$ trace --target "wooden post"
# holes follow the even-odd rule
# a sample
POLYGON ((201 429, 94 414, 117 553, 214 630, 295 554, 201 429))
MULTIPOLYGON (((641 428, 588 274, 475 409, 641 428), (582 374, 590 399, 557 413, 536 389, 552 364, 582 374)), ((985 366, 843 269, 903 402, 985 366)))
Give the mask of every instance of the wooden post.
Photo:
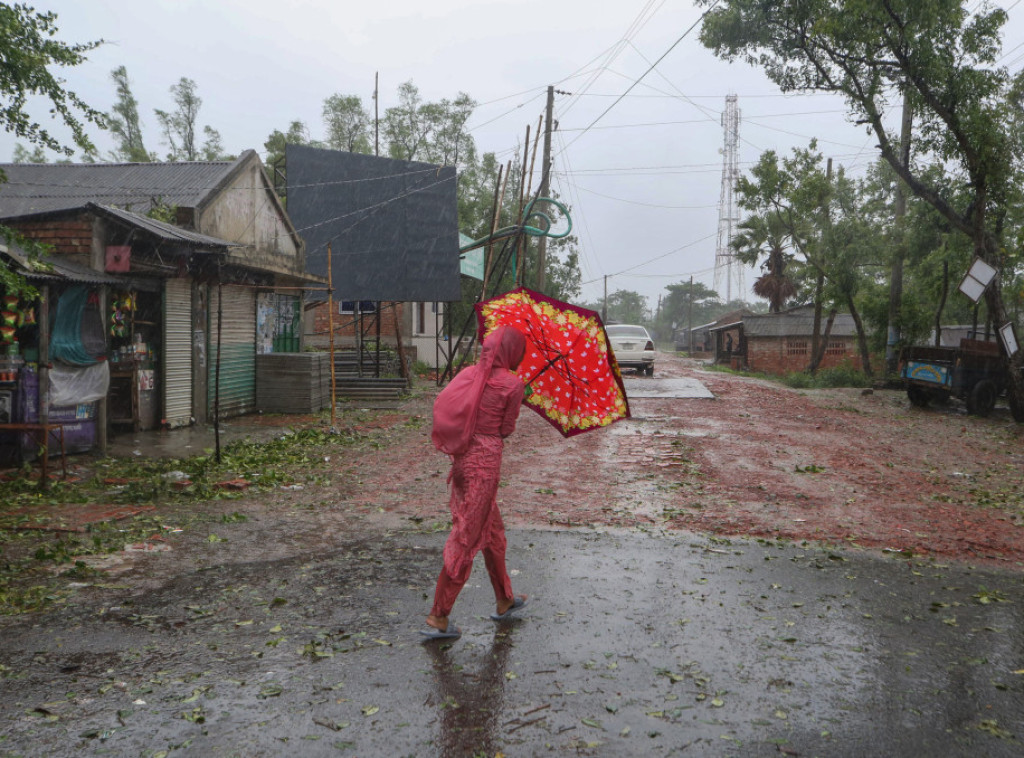
MULTIPOLYGON (((525 191, 528 155, 530 140, 530 125, 528 124, 526 128, 526 136, 524 144, 523 162, 520 180, 519 197, 518 224, 523 224, 523 217, 525 198, 525 191)), ((517 287, 522 284, 522 252, 523 243, 522 234, 517 235, 515 250, 513 250, 515 263, 514 270, 514 281, 517 287)))
MULTIPOLYGON (((499 193, 501 189, 503 167, 499 166, 497 178, 494 191, 492 210, 492 222, 489 229, 491 236, 495 233, 500 215, 500 204, 499 193)), ((493 245, 494 243, 493 238, 488 241, 484 251, 484 265, 481 300, 486 298, 486 293, 489 271, 492 264, 493 245)))
MULTIPOLYGON (((527 176, 526 198, 529 199, 532 193, 532 178, 534 169, 536 154, 540 139, 540 132, 543 117, 539 117, 538 123, 531 155, 529 170, 527 176)), ((523 259, 522 272, 520 276, 520 283, 524 282, 526 278, 526 253, 528 249, 529 239, 524 233, 521 237, 521 243, 523 251, 523 259)), ((521 223, 526 224, 526 218, 524 217, 521 223)))
MULTIPOLYGON (((499 168, 499 182, 501 185, 501 190, 496 207, 491 230, 492 236, 496 231, 500 224, 501 213, 505 195, 511 173, 511 159, 506 163, 504 184, 501 181, 501 174, 499 168)), ((481 299, 487 298, 487 287, 489 276, 493 267, 492 251, 493 247, 493 239, 488 248, 487 259, 485 262, 485 275, 481 299)))
POLYGON ((379 157, 379 72, 375 72, 374 106, 375 111, 374 120, 374 132, 375 136, 374 147, 374 155, 379 157))
POLYGON ((215 390, 214 413, 215 447, 215 459, 217 463, 221 463, 220 424, 220 384, 222 344, 223 300, 222 277, 222 269, 218 267, 217 295, 218 299, 217 317, 217 333, 216 337, 217 351, 215 366, 215 390))
MULTIPOLYGON (((101 456, 106 456, 108 448, 108 401, 106 396, 97 400, 97 410, 95 419, 97 436, 97 444, 101 456)), ((101 285, 99 299, 99 310, 104 323, 104 338, 105 352, 109 352, 109 331, 106 327, 106 318, 110 301, 108 285, 101 285)), ((134 311, 132 317, 132 332, 134 333, 134 311)), ((134 345, 134 334, 132 343, 134 345)))
POLYGON ((401 320, 402 313, 401 310, 401 303, 393 303, 396 342, 398 355, 400 364, 400 374, 408 383, 410 379, 404 348, 402 341, 401 320))
POLYGON ((48 461, 49 433, 46 429, 49 422, 49 375, 50 349, 49 336, 50 331, 49 318, 50 290, 48 285, 44 285, 41 290, 41 297, 39 311, 39 328, 40 342, 38 396, 37 402, 39 421, 43 428, 43 434, 42 453, 43 457, 40 484, 40 488, 48 487, 47 463, 48 461))
POLYGON ((330 417, 332 428, 335 424, 336 416, 336 382, 334 345, 333 300, 332 258, 331 243, 327 245, 328 306, 329 350, 331 385, 331 393, 330 398, 331 406, 330 417))
POLYGON ((688 332, 689 336, 688 341, 688 357, 693 358, 693 335, 692 331, 693 327, 692 323, 693 295, 693 276, 691 275, 690 279, 688 311, 688 332))

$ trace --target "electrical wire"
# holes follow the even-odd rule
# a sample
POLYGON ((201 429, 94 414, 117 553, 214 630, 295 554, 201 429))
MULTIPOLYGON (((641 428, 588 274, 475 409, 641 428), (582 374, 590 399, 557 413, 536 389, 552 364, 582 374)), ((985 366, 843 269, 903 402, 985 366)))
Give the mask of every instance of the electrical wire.
MULTIPOLYGON (((703 123, 708 122, 707 118, 680 120, 609 125, 593 127, 594 131, 600 130, 623 129, 703 123)), ((826 110, 765 114, 752 116, 757 119, 770 118, 788 118, 798 116, 845 113, 845 110, 826 110)), ((585 127, 567 128, 560 127, 560 131, 565 132, 582 131, 585 127)))
MULTIPOLYGON (((586 267, 596 271, 603 270, 596 260, 592 260, 598 249, 594 242, 583 206, 578 194, 574 192, 573 184, 569 184, 567 194, 571 197, 575 197, 576 201, 573 207, 578 229, 581 229, 581 237, 586 242, 582 246, 582 259, 586 267)), ((563 159, 566 165, 567 176, 572 176, 572 168, 569 153, 562 151, 563 159)), ((564 140, 560 132, 554 132, 556 143, 564 144, 564 140)), ((551 175, 557 179, 557 175, 552 170, 551 175)))
POLYGON ((689 248, 717 237, 717 231, 704 237, 703 237, 680 246, 672 250, 641 262, 608 276, 619 276, 643 267, 689 248))
POLYGON ((599 122, 610 111, 635 87, 666 57, 687 37, 720 2, 720 0, 715 0, 708 8, 656 61, 637 79, 633 82, 627 90, 591 122, 589 126, 566 145, 563 150, 567 149, 599 122))
POLYGON ((580 191, 599 196, 610 200, 647 207, 663 209, 682 210, 702 210, 706 209, 717 208, 717 204, 688 206, 690 205, 668 205, 648 203, 616 197, 585 188, 574 183, 575 188, 580 191))
MULTIPOLYGON (((77 198, 82 195, 77 190, 106 190, 112 192, 121 192, 136 195, 140 193, 159 195, 159 193, 198 193, 218 188, 225 177, 221 175, 216 181, 209 184, 198 184, 184 183, 172 186, 165 185, 121 185, 77 183, 66 188, 76 190, 75 194, 60 192, 18 196, 25 199, 60 198, 77 198)), ((289 190, 315 188, 389 180, 401 177, 410 177, 439 172, 436 165, 428 168, 374 177, 314 182, 298 185, 288 185, 289 190)), ((36 182, 11 179, 2 186, 9 187, 33 187, 53 187, 53 182, 36 182)), ((225 188, 225 191, 250 191, 264 189, 265 185, 261 183, 257 185, 241 184, 225 188)), ((133 164, 70 164, 74 166, 90 166, 101 165, 106 166, 131 165, 133 164)), ((0 164, 0 168, 20 167, 26 164, 0 164)), ((67 164, 37 164, 68 168, 67 164)), ((151 164, 155 166, 168 164, 151 164)))

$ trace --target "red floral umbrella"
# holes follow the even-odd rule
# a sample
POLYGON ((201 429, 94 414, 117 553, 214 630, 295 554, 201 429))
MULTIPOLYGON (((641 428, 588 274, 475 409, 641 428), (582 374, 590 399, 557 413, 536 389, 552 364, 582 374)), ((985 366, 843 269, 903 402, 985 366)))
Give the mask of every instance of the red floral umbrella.
POLYGON ((513 327, 527 337, 527 351, 517 373, 532 391, 525 402, 567 437, 607 425, 630 416, 628 401, 619 369, 598 313, 556 300, 525 288, 519 288, 476 305, 481 340, 499 326, 513 327))

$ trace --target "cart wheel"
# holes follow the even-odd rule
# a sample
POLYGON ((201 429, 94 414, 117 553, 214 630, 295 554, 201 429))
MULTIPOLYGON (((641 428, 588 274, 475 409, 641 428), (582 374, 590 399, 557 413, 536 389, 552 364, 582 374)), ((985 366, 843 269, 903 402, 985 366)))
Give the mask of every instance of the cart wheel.
POLYGON ((980 380, 972 389, 967 399, 967 408, 970 413, 983 417, 989 415, 995 406, 998 391, 994 382, 990 380, 980 380))
POLYGON ((910 386, 907 390, 907 394, 911 404, 917 407, 924 408, 929 405, 930 395, 928 391, 920 387, 914 386, 910 386))

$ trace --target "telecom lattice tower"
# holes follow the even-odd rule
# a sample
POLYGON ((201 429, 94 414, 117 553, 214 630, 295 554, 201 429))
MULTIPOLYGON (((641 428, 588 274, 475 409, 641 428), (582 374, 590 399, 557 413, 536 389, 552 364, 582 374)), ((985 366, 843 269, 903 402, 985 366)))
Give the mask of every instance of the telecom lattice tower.
POLYGON ((741 118, 736 95, 731 94, 726 96, 726 106, 722 116, 724 134, 723 161, 714 280, 715 291, 729 303, 735 297, 741 298, 745 296, 743 266, 735 257, 730 245, 739 221, 737 205, 735 201, 735 187, 739 177, 738 160, 739 127, 741 118))

